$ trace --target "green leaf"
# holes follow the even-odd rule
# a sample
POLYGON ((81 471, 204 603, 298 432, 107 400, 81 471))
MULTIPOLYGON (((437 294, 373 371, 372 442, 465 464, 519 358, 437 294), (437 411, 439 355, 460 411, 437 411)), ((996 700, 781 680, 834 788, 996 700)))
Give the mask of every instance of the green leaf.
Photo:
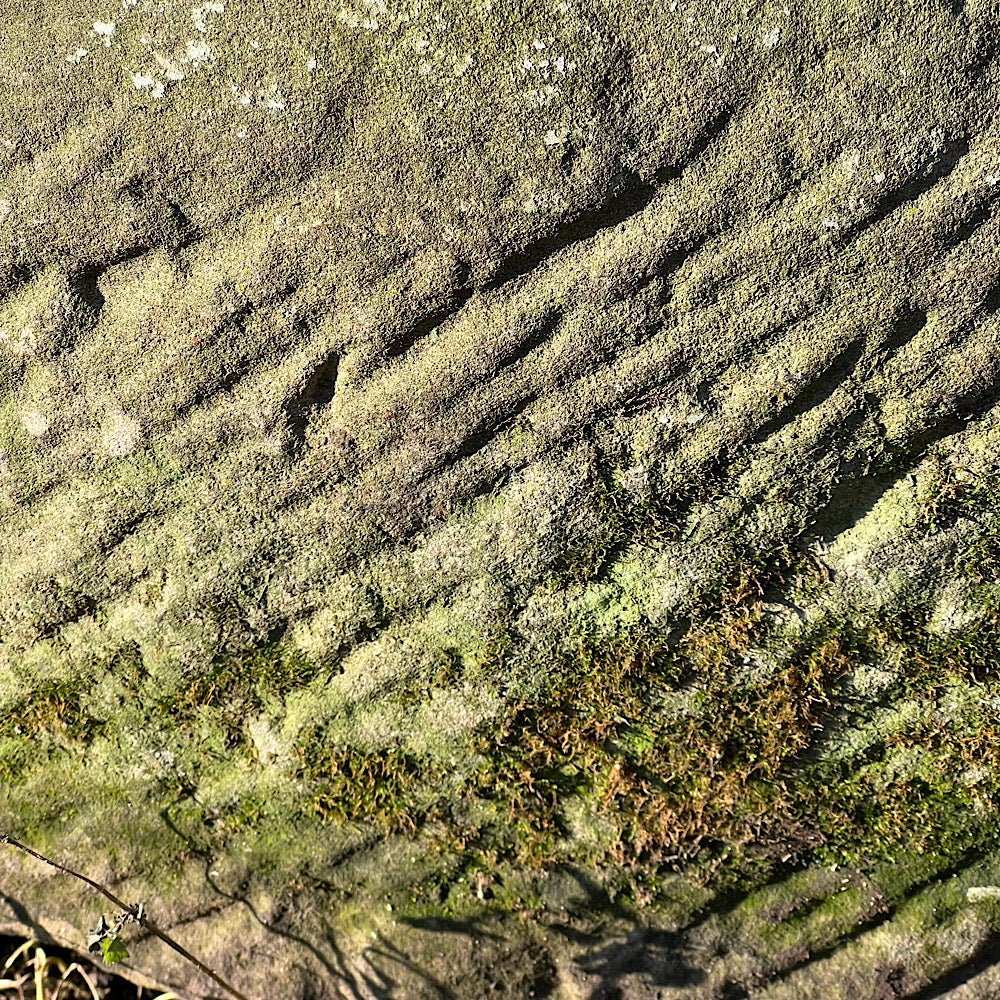
POLYGON ((101 946, 105 963, 109 965, 124 961, 129 957, 129 953, 122 940, 118 935, 101 939, 101 946))

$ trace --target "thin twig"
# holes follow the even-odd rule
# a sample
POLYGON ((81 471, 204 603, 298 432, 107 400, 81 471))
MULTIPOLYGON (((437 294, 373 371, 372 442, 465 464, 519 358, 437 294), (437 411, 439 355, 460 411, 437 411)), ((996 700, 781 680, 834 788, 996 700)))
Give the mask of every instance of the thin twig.
POLYGON ((246 996, 230 984, 149 920, 140 910, 138 904, 126 904, 102 885, 82 874, 55 862, 8 835, 0 833, 0 844, 8 844, 39 860, 63 873, 70 875, 84 882, 100 893, 139 924, 185 958, 215 982, 239 1000, 250 1000, 246 996))

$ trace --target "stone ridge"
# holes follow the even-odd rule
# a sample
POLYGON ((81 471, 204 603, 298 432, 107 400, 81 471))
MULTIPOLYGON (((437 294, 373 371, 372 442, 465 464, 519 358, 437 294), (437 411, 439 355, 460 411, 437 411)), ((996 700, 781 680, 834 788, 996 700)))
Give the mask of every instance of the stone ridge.
MULTIPOLYGON (((546 933, 541 913, 568 912, 584 928, 590 882, 563 885, 572 842, 526 923, 439 940, 433 916, 395 923, 383 900, 453 875, 423 835, 380 835, 362 822, 328 826, 280 812, 254 833, 241 804, 309 797, 300 754, 316 733, 339 753, 396 754, 466 778, 477 762, 455 749, 542 694, 575 649, 650 634, 677 639, 736 567, 793 549, 823 570, 822 587, 761 592, 777 629, 746 659, 752 671, 833 618, 871 629, 897 613, 920 613, 934 636, 972 627, 994 608, 996 573, 974 564, 996 521, 990 498, 946 518, 942 501, 996 477, 1000 271, 996 18, 986 3, 831 2, 732 8, 698 2, 461 4, 173 2, 16 3, 0 28, 0 700, 11 727, 0 730, 1 825, 145 896, 247 992, 277 998, 356 996, 685 996, 921 996, 957 969, 992 976, 977 956, 993 919, 958 896, 998 877, 987 848, 955 865, 952 890, 911 877, 895 896, 858 865, 837 880, 812 861, 732 906, 699 898, 694 875, 675 911, 609 909, 582 946, 546 933), (227 716, 219 666, 277 650, 295 670, 227 716), (30 705, 55 704, 55 722, 25 722, 30 705)), ((74 891, 5 856, 0 930, 34 920, 67 943, 81 914, 74 891)), ((876 686, 811 745, 815 756, 862 769, 866 734, 906 707, 877 679, 886 662, 851 662, 851 684, 876 686)), ((190 985, 185 968, 144 942, 135 963, 162 985, 190 985)))

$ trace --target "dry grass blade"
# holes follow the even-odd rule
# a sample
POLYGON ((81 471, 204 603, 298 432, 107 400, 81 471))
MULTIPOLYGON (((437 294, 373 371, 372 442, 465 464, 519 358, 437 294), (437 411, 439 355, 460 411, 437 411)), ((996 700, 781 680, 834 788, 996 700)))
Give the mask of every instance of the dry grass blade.
POLYGON ((48 959, 44 951, 41 946, 37 946, 35 950, 33 961, 34 965, 34 983, 36 1000, 44 1000, 44 983, 45 971, 48 959))
MULTIPOLYGON (((98 892, 120 909, 123 921, 126 917, 135 921, 162 941, 239 1000, 248 1000, 248 998, 157 926, 145 916, 143 904, 139 903, 130 905, 124 902, 99 883, 83 874, 52 860, 4 833, 0 833, 0 844, 7 844, 59 871, 83 882, 98 892)), ((39 1000, 45 1000, 39 984, 39 971, 36 963, 35 976, 39 1000)), ((45 962, 44 951, 40 948, 36 952, 36 959, 44 968, 45 962)), ((58 961, 59 966, 63 971, 66 964, 58 961)))
POLYGON ((51 1000, 60 1000, 63 987, 74 972, 78 973, 86 986, 93 1000, 102 1000, 96 985, 87 973, 85 969, 78 963, 74 962, 64 970, 51 1000))
MULTIPOLYGON (((37 941, 29 939, 18 946, 5 960, 3 971, 7 971, 17 964, 19 968, 15 978, 0 979, 0 990, 16 990, 18 1000, 29 1000, 24 988, 30 983, 33 987, 32 1000, 79 1000, 87 995, 92 1000, 102 1000, 102 994, 91 974, 78 962, 69 963, 56 956, 49 956, 37 941)), ((13 994, 3 993, 4 1000, 13 1000, 13 994)), ((174 995, 170 993, 169 998, 173 1000, 174 995)))
POLYGON ((31 948, 35 946, 37 942, 32 939, 28 939, 19 946, 6 960, 3 966, 3 971, 8 971, 22 955, 27 955, 31 948))
POLYGON ((26 981, 25 977, 22 977, 17 980, 7 980, 9 979, 0 980, 0 989, 17 989, 18 1000, 25 1000, 25 996, 22 987, 23 983, 26 981))

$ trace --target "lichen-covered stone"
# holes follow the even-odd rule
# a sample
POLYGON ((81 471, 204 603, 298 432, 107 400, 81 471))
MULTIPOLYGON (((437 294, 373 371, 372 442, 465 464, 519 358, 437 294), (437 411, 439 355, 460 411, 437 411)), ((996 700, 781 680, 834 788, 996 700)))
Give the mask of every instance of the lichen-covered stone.
MULTIPOLYGON (((986 2, 762 4, 551 2, 156 2, 7 4, 0 37, 0 828, 132 897, 250 996, 890 997, 988 974, 980 956, 998 916, 976 887, 997 881, 993 816, 1000 788, 996 709, 998 289, 997 21, 986 2)), ((0 929, 32 929, 79 948, 101 905, 82 888, 11 852, 0 855, 0 929)), ((149 938, 131 942, 135 975, 196 996, 208 988, 182 960, 149 938)))

